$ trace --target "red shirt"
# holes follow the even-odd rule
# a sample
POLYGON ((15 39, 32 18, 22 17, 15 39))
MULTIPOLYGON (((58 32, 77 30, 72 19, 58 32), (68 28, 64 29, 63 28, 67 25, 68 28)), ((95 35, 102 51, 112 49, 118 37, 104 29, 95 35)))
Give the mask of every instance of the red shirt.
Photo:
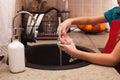
POLYGON ((113 20, 110 27, 109 38, 106 44, 103 52, 107 53, 111 53, 115 46, 118 40, 118 36, 120 33, 120 20, 113 20))
MULTIPOLYGON (((120 35, 120 20, 112 20, 110 28, 109 37, 104 49, 103 52, 108 54, 112 52, 119 39, 120 35)), ((120 74, 120 64, 119 64, 116 66, 115 67, 120 74)))

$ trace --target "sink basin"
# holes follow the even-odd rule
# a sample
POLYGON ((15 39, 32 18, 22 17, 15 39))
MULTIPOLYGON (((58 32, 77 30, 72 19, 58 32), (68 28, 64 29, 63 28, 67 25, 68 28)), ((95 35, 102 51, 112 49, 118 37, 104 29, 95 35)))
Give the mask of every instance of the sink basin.
MULTIPOLYGON (((71 56, 66 53, 62 51, 62 56, 61 58, 60 55, 60 51, 57 45, 55 44, 44 44, 42 45, 30 46, 27 48, 26 48, 25 52, 26 62, 26 66, 32 68, 39 69, 54 70, 62 70, 71 69, 78 68, 89 65, 90 64, 89 62, 78 59, 72 62, 69 62, 69 61, 71 57, 71 56), (62 58, 62 61, 61 61, 59 60, 62 58), (61 63, 61 62, 62 62, 62 66, 61 63)), ((80 50, 90 52, 94 52, 93 50, 80 46, 75 46, 80 50)))

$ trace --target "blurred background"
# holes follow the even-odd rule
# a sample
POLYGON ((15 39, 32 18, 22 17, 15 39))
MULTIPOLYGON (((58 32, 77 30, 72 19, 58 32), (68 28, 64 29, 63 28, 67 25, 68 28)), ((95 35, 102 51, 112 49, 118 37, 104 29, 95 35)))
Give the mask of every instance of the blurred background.
MULTIPOLYGON (((24 6, 24 10, 33 11, 38 11, 47 9, 51 7, 55 7, 61 10, 62 11, 68 11, 69 15, 69 17, 74 17, 78 16, 91 15, 89 16, 94 15, 101 14, 113 7, 116 6, 117 6, 117 0, 5 0, 1 0, 0 3, 0 14, 1 12, 0 19, 0 45, 7 44, 11 41, 12 31, 12 21, 13 17, 17 11, 21 10, 24 6), (3 34, 4 32, 4 36, 3 34)), ((20 26, 21 21, 19 19, 15 22, 16 26, 20 26)))

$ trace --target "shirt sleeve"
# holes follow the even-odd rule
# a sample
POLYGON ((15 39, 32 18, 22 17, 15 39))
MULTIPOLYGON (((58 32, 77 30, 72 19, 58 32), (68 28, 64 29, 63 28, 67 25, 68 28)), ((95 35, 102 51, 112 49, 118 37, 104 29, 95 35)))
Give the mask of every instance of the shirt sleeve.
POLYGON ((104 15, 106 19, 109 23, 110 25, 111 23, 111 22, 113 19, 113 15, 115 11, 117 8, 118 7, 115 7, 105 12, 104 15))

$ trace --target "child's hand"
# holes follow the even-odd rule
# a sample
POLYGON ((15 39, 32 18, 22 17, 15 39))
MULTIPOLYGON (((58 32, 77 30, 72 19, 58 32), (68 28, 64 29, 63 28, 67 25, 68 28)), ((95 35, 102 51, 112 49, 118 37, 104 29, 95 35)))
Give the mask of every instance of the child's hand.
MULTIPOLYGON (((64 43, 59 43, 57 44, 60 49, 71 55, 72 53, 78 49, 76 47, 73 41, 71 38, 67 38, 67 43, 64 42, 64 43), (69 43, 68 40, 69 40, 69 43)), ((66 41, 65 39, 64 41, 66 41)), ((66 38, 65 38, 66 39, 66 38)))

